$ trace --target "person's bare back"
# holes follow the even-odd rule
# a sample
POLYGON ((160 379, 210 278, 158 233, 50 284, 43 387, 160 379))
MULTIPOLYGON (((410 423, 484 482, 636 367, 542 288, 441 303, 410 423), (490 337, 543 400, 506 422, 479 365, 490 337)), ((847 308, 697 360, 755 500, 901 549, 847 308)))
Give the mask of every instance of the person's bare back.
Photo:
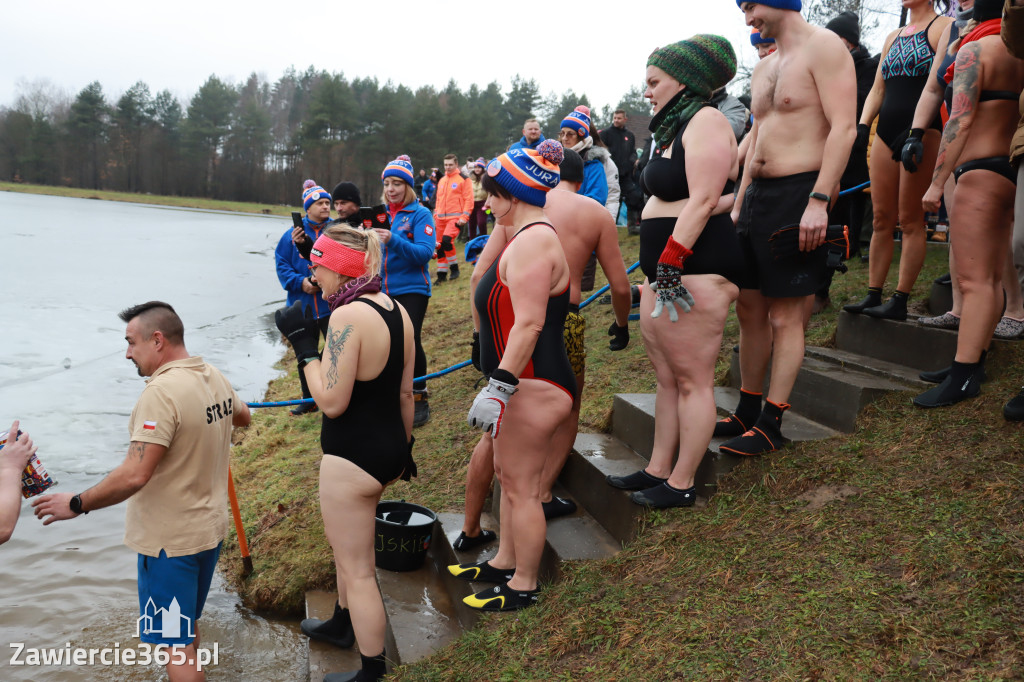
MULTIPOLYGON (((625 271, 618 245, 617 229, 613 218, 602 205, 590 198, 569 191, 556 189, 548 193, 544 210, 551 220, 563 249, 570 271, 570 302, 578 304, 581 299, 581 280, 583 271, 592 253, 597 252, 603 269, 609 281, 613 281, 619 273, 608 272, 609 268, 614 267, 614 257, 609 256, 614 249, 621 271, 621 278, 625 281, 625 271), (608 257, 602 259, 602 250, 608 257)), ((628 281, 625 286, 628 293, 628 281)))

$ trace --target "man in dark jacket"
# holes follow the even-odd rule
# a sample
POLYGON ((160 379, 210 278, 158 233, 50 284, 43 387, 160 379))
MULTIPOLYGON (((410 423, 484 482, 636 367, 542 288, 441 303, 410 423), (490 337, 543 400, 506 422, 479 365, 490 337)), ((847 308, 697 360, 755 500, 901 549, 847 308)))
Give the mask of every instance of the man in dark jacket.
POLYGON ((627 224, 633 224, 635 215, 643 206, 643 198, 634 178, 634 171, 637 161, 635 139, 635 135, 626 128, 627 116, 623 109, 617 109, 613 114, 612 126, 598 132, 601 139, 609 149, 612 159, 618 170, 620 190, 620 200, 627 205, 627 224))
MULTIPOLYGON (((879 61, 879 56, 871 56, 867 49, 860 45, 860 29, 857 14, 852 11, 845 11, 826 24, 826 28, 837 34, 849 50, 854 62, 857 86, 857 121, 862 111, 866 98, 873 84, 879 61)), ((848 226, 851 251, 850 258, 860 253, 862 227, 868 195, 863 192, 855 192, 839 197, 829 215, 829 224, 844 224, 848 226)), ((869 181, 866 140, 858 140, 853 146, 849 160, 840 182, 841 191, 869 181)), ((818 313, 830 304, 829 289, 832 277, 831 270, 820 290, 816 293, 813 312, 818 313)))

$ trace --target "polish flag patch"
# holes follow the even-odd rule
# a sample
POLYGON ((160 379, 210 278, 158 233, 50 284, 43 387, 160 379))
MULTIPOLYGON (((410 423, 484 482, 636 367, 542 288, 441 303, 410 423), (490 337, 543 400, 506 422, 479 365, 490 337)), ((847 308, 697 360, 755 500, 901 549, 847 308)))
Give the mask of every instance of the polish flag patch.
POLYGON ((157 421, 145 421, 142 427, 146 430, 155 430, 157 425, 157 421))
POLYGON ((434 227, 431 225, 426 225, 425 228, 425 234, 428 236, 432 236, 434 232, 434 227))

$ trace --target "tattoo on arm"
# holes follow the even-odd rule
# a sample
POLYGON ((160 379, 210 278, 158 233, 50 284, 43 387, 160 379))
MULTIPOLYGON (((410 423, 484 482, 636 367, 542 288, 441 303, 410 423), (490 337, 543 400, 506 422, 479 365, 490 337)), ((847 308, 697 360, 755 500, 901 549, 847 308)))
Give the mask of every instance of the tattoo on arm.
POLYGON ((136 441, 132 441, 130 444, 130 448, 129 453, 132 456, 137 456, 138 460, 141 462, 144 456, 145 450, 145 443, 136 441))
POLYGON ((352 324, 347 324, 342 330, 330 329, 327 340, 326 349, 330 357, 328 369, 326 377, 326 384, 325 388, 329 390, 337 383, 338 377, 338 363, 343 352, 345 343, 350 336, 353 330, 352 324))
POLYGON ((954 78, 952 84, 954 92, 949 120, 944 130, 932 180, 942 179, 943 174, 948 173, 947 165, 956 162, 966 142, 970 127, 976 114, 980 96, 981 78, 981 67, 978 57, 979 46, 975 43, 964 46, 957 54, 954 78), (951 148, 956 153, 951 155, 951 148))

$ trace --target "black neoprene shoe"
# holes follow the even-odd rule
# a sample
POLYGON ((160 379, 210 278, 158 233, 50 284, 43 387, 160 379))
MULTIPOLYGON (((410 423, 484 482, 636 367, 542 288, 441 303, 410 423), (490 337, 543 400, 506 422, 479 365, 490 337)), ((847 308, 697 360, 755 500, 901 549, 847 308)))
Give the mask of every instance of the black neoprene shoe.
POLYGON ((491 566, 485 559, 484 561, 463 564, 449 565, 448 570, 454 577, 471 582, 489 582, 504 583, 512 579, 516 569, 499 569, 491 566))
POLYGON ((976 396, 980 394, 980 387, 981 363, 958 363, 954 361, 951 371, 942 383, 915 397, 912 402, 916 406, 924 408, 932 408, 949 406, 976 396))
POLYGON ((466 536, 464 532, 460 532, 460 534, 453 544, 453 548, 458 551, 467 551, 492 542, 496 537, 496 533, 491 530, 481 529, 481 532, 475 536, 466 536))
POLYGON ((843 310, 850 313, 858 314, 863 313, 865 309, 877 306, 881 304, 881 295, 874 292, 869 292, 866 297, 857 303, 844 305, 843 310))
POLYGON ((667 481, 649 489, 632 493, 629 499, 636 504, 650 508, 664 508, 687 507, 693 506, 696 500, 696 492, 695 487, 680 490, 669 485, 667 481))
POLYGON ((789 404, 778 405, 767 401, 761 415, 750 430, 739 436, 719 445, 719 451, 735 455, 748 456, 755 456, 772 452, 780 449, 790 441, 781 435, 781 424, 782 414, 789 408, 789 404))
POLYGON ((562 498, 553 496, 551 500, 547 502, 542 502, 545 519, 549 520, 574 513, 577 508, 576 503, 570 499, 562 498))
POLYGON ((606 482, 611 486, 619 489, 633 491, 644 490, 665 482, 667 479, 660 478, 652 475, 643 470, 640 470, 631 474, 624 476, 614 476, 610 475, 606 477, 606 482))
POLYGON ((1004 418, 1008 421, 1012 421, 1017 422, 1024 421, 1024 387, 1020 392, 1014 397, 1009 400, 1004 406, 1003 411, 1004 418))
POLYGON ((866 315, 878 319, 888 319, 902 321, 907 320, 907 302, 905 298, 894 296, 883 304, 872 307, 866 308, 861 312, 866 315))
MULTIPOLYGON (((923 381, 937 384, 941 383, 949 376, 952 366, 948 366, 939 370, 928 372, 921 372, 918 377, 923 381)), ((978 380, 983 383, 987 381, 987 376, 983 364, 979 371, 978 380)))
POLYGON ((463 602, 471 608, 484 611, 501 611, 505 612, 519 610, 534 605, 537 601, 539 593, 539 588, 532 590, 514 590, 505 583, 464 598, 463 602))
POLYGON ((312 639, 325 642, 341 648, 349 648, 354 644, 355 638, 348 609, 343 609, 336 601, 333 616, 327 620, 322 620, 309 618, 303 620, 300 624, 300 631, 312 639))

